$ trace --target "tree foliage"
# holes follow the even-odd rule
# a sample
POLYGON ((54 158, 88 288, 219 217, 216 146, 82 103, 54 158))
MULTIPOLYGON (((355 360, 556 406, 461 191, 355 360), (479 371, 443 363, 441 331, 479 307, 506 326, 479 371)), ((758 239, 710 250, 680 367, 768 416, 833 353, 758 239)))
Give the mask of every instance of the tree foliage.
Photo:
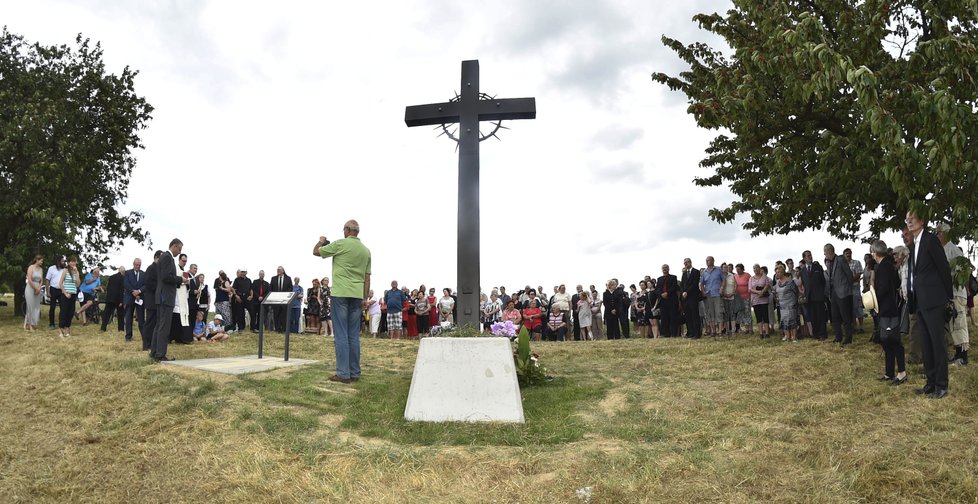
POLYGON ((31 44, 4 28, 0 40, 0 245, 0 277, 6 285, 21 286, 26 266, 37 252, 45 255, 49 265, 56 254, 78 253, 90 264, 104 261, 106 253, 128 239, 147 244, 149 235, 138 227, 142 216, 139 212, 122 213, 118 207, 126 201, 129 180, 135 163, 132 150, 142 147, 137 132, 145 128, 153 109, 143 98, 135 95, 133 81, 137 73, 126 67, 118 76, 106 72, 100 45, 78 36, 73 47, 31 44))
POLYGON ((728 186, 739 199, 726 208, 711 209, 710 216, 718 222, 731 222, 739 213, 751 216, 745 227, 754 235, 826 228, 832 234, 845 240, 901 227, 907 209, 951 223, 956 237, 973 237, 978 226, 978 121, 976 115, 978 64, 978 8, 975 0, 803 0, 761 1, 735 0, 727 14, 699 14, 692 19, 702 28, 723 37, 729 48, 714 48, 702 43, 685 44, 665 36, 661 38, 690 68, 677 76, 655 73, 653 79, 688 96, 689 110, 700 127, 719 130, 700 165, 712 174, 694 179, 699 186, 728 186), (870 217, 868 230, 860 224, 864 216, 870 217))

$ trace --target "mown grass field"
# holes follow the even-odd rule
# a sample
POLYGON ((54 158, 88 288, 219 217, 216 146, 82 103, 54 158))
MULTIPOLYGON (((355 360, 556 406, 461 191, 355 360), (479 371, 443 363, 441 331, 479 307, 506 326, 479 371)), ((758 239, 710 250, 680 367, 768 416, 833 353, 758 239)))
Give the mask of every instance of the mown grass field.
MULTIPOLYGON (((595 502, 978 502, 978 373, 974 367, 951 369, 951 395, 940 402, 916 396, 912 390, 922 385, 919 367, 910 367, 911 381, 898 388, 874 380, 882 370, 882 353, 862 335, 850 349, 811 341, 794 344, 744 337, 724 341, 638 340, 534 344, 555 379, 551 384, 524 390, 525 426, 407 423, 402 417, 418 342, 364 339, 362 381, 353 385, 331 384, 332 341, 323 336, 301 335, 293 338, 292 357, 319 359, 319 365, 238 377, 153 365, 137 344, 124 344, 121 333, 76 327, 72 338, 62 341, 55 331, 24 332, 9 306, 0 313, 0 502, 595 502)), ((170 354, 180 359, 255 354, 257 338, 247 333, 225 344, 173 345, 170 354)), ((267 354, 281 356, 281 337, 271 337, 267 354)))

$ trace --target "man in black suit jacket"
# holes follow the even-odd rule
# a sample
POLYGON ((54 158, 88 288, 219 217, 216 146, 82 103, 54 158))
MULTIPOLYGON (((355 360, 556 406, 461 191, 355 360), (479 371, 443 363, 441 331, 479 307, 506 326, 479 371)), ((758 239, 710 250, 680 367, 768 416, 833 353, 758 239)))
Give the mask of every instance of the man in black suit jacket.
MULTIPOLYGON (((284 267, 280 266, 277 269, 277 276, 273 278, 270 283, 272 292, 292 292, 292 280, 285 272, 284 267)), ((275 331, 284 333, 285 329, 287 311, 288 307, 283 305, 275 305, 273 311, 275 322, 275 331)))
POLYGON ((804 263, 801 267, 801 279, 808 302, 804 306, 806 310, 806 319, 810 321, 812 337, 821 340, 827 339, 825 300, 826 282, 823 268, 817 261, 813 261, 811 250, 807 250, 802 253, 804 263))
POLYGON ((123 281, 123 303, 125 307, 125 341, 132 341, 133 335, 133 317, 137 319, 138 326, 141 336, 144 329, 144 302, 137 303, 137 300, 142 300, 146 277, 145 272, 141 271, 141 258, 136 258, 133 262, 133 268, 125 273, 123 281))
POLYGON ((197 301, 197 293, 201 287, 197 279, 198 266, 195 264, 190 264, 188 270, 190 276, 188 284, 188 306, 191 332, 196 318, 196 313, 201 309, 197 301))
POLYGON ((831 318, 835 336, 834 342, 846 345, 851 344, 853 332, 853 291, 851 286, 853 274, 848 261, 844 256, 837 256, 833 244, 826 244, 823 249, 825 256, 828 284, 827 288, 831 309, 831 318))
POLYGON ((602 295, 602 302, 604 309, 604 316, 607 336, 607 340, 620 339, 620 324, 618 318, 617 300, 614 293, 617 287, 615 280, 609 280, 606 285, 606 289, 602 295))
POLYGON ((118 331, 124 331, 124 320, 123 295, 125 268, 124 266, 120 266, 116 273, 108 277, 105 307, 102 313, 102 321, 100 329, 102 332, 106 332, 108 324, 111 320, 112 316, 115 315, 117 319, 118 331))
POLYGON ((150 351, 152 346, 152 342, 156 324, 158 308, 156 304, 156 290, 158 282, 158 266, 159 258, 165 253, 160 250, 155 251, 153 261, 147 269, 144 276, 144 283, 141 297, 144 301, 143 305, 144 311, 144 321, 140 330, 144 351, 150 351))
POLYGON ((240 269, 235 279, 232 284, 233 296, 231 296, 232 306, 232 316, 236 330, 241 331, 246 330, 246 319, 245 314, 252 303, 252 281, 248 278, 246 269, 240 269))
POLYGON ((679 335, 680 329, 680 311, 679 306, 680 296, 679 283, 676 276, 669 274, 670 268, 668 264, 663 264, 662 269, 663 275, 658 278, 656 285, 657 286, 656 293, 659 298, 660 320, 660 327, 662 335, 666 337, 675 337, 679 335))
POLYGON ((624 338, 630 338, 630 324, 629 315, 631 302, 629 296, 625 292, 624 285, 619 283, 618 279, 614 279, 617 285, 614 294, 618 315, 618 320, 620 327, 620 335, 624 338))
POLYGON ((920 394, 927 394, 929 398, 940 399, 948 394, 948 362, 944 338, 945 312, 949 304, 953 304, 953 294, 950 267, 942 246, 935 235, 925 230, 927 221, 911 211, 907 213, 906 222, 915 239, 910 251, 907 277, 907 287, 910 313, 916 313, 917 322, 920 328, 921 346, 926 382, 925 387, 916 391, 920 394))
POLYGON ((581 337, 581 331, 578 308, 578 303, 580 300, 580 294, 583 290, 582 285, 577 285, 575 294, 572 295, 570 309, 572 313, 573 331, 573 339, 576 341, 580 341, 581 337))
POLYGON ((179 285, 190 282, 188 278, 178 274, 175 259, 180 255, 183 244, 179 239, 173 239, 169 246, 169 254, 165 253, 161 254, 158 264, 158 277, 156 290, 157 322, 154 330, 150 356, 155 362, 174 360, 166 355, 172 325, 174 308, 176 304, 177 289, 179 285))
MULTIPOLYGON (((264 279, 265 275, 264 271, 260 269, 258 279, 254 280, 251 287, 251 303, 249 307, 249 313, 251 318, 250 327, 253 332, 258 332, 260 320, 263 308, 262 303, 270 291, 270 283, 264 279)), ((268 320, 266 319, 265 327, 268 328, 268 320)))
POLYGON ((702 333, 700 313, 699 314, 700 288, 700 271, 692 266, 690 257, 684 260, 684 269, 680 287, 687 327, 687 338, 692 338, 696 339, 700 338, 702 333))

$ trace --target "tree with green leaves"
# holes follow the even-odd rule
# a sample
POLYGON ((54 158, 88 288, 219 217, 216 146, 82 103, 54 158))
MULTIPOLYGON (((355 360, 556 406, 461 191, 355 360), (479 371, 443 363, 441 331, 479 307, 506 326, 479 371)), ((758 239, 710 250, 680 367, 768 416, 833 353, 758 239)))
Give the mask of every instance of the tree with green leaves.
POLYGON ((688 111, 702 128, 719 130, 700 165, 711 173, 693 180, 700 186, 727 186, 739 198, 726 208, 714 208, 708 213, 716 222, 730 222, 742 213, 750 216, 746 227, 753 236, 821 228, 842 239, 871 236, 902 227, 907 210, 951 223, 958 236, 973 239, 978 228, 978 82, 978 7, 975 0, 797 0, 761 1, 735 0, 726 14, 699 14, 692 19, 702 28, 723 38, 729 47, 714 48, 702 43, 685 44, 663 35, 662 39, 690 68, 676 76, 656 72, 652 79, 688 96, 688 111))
POLYGON ((0 207, 0 283, 22 293, 25 268, 37 253, 45 255, 48 266, 56 255, 75 253, 92 265, 105 261, 107 253, 130 238, 146 245, 150 237, 138 227, 142 216, 139 212, 122 213, 118 207, 126 200, 129 181, 135 162, 133 150, 142 147, 138 134, 151 118, 152 106, 134 92, 134 72, 127 67, 118 75, 106 72, 100 45, 78 36, 74 46, 47 46, 27 42, 4 27, 0 39, 0 207))

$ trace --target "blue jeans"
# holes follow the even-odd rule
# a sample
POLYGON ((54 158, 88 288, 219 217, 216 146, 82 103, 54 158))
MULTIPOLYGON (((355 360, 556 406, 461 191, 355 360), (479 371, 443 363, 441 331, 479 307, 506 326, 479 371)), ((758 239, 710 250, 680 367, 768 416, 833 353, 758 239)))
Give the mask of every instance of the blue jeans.
POLYGON ((333 296, 331 300, 332 304, 332 317, 334 329, 334 346, 336 358, 336 375, 345 379, 359 377, 361 373, 360 364, 360 320, 362 316, 362 302, 361 298, 337 297, 333 296))
POLYGON ((300 307, 290 307, 291 312, 290 329, 290 333, 298 333, 300 325, 301 309, 300 307))

